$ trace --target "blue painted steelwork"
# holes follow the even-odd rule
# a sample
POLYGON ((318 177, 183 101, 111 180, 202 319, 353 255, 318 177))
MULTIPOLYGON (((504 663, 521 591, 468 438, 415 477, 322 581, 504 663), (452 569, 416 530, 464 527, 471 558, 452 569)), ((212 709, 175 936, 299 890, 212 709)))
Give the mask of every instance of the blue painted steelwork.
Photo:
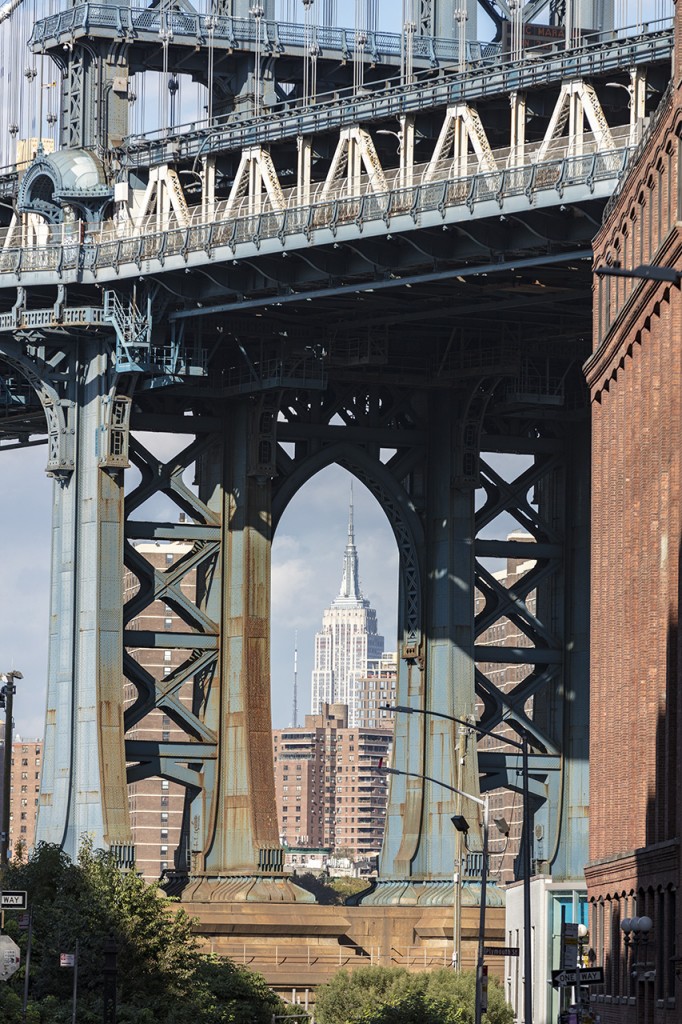
MULTIPOLYGON (((187 788, 185 831, 175 866, 191 875, 193 898, 307 899, 283 877, 271 768, 268 661, 270 543, 285 507, 304 483, 328 464, 342 465, 367 485, 387 513, 400 554, 399 702, 465 718, 481 703, 484 725, 516 725, 530 733, 535 865, 561 879, 578 875, 585 859, 587 789, 587 408, 579 374, 589 335, 590 237, 653 106, 642 74, 650 63, 657 75, 670 50, 669 34, 594 47, 431 82, 334 103, 260 119, 252 116, 254 54, 247 48, 231 57, 235 84, 216 130, 146 140, 139 153, 128 143, 128 72, 143 62, 145 39, 129 38, 131 8, 81 6, 38 26, 34 45, 44 44, 64 71, 62 152, 106 152, 90 197, 46 172, 64 161, 40 156, 20 187, 24 223, 13 222, 0 255, 0 372, 6 399, 0 417, 3 435, 24 442, 45 427, 54 492, 50 673, 39 834, 74 854, 83 831, 131 859, 125 783, 160 775, 187 788), (123 739, 153 709, 163 709, 184 732, 180 742, 123 739), (136 540, 185 540, 184 555, 165 571, 154 569, 135 546, 136 540), (535 564, 513 593, 504 592, 486 560, 522 555, 535 564), (157 599, 166 602, 184 623, 182 633, 132 627, 157 599), (164 463, 134 435, 147 429, 187 437, 187 446, 164 463), (134 658, 134 649, 184 651, 183 663, 159 679, 134 658), (581 80, 586 74, 625 77, 634 114, 581 80), (519 627, 528 642, 502 649, 476 638, 506 617, 519 627), (528 665, 526 678, 506 691, 482 673, 481 663, 528 665), (138 519, 143 504, 163 494, 185 516, 184 522, 138 519), (530 533, 528 544, 486 533, 503 513, 530 533), (518 478, 505 478, 490 458, 504 454, 528 460, 518 478), (536 89, 538 102, 525 140, 519 91, 536 89), (509 135, 495 112, 508 92, 518 119, 509 135), (141 476, 123 506, 122 478, 130 460, 141 476), (121 614, 124 565, 140 583, 121 614), (571 100, 572 136, 560 136, 564 99, 571 100), (71 220, 74 209, 102 216, 101 226, 71 220), (11 418, 22 392, 35 395, 17 422, 11 418), (123 676, 137 694, 123 715, 123 676), (196 596, 186 593, 189 574, 197 574, 196 596), (474 621, 475 590, 486 605, 474 621), (473 102, 490 107, 486 124, 473 102), (185 482, 194 466, 197 490, 185 482)), ((498 786, 519 787, 517 754, 475 753, 444 719, 398 718, 394 762, 410 775, 393 777, 376 903, 451 903, 454 801, 420 775, 475 793, 498 786)), ((421 43, 454 5, 422 4, 421 43)), ((173 13, 177 27, 203 31, 206 20, 190 10, 173 13)), ((472 899, 476 889, 476 848, 467 878, 472 899)), ((202 40, 194 58, 207 70, 202 40)), ((161 10, 143 13, 153 29, 161 10)))

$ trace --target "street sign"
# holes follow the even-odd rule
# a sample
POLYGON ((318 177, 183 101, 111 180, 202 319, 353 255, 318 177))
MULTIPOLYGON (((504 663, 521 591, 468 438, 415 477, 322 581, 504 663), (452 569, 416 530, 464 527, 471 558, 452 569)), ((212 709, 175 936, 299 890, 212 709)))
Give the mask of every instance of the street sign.
POLYGON ((16 943, 7 935, 0 935, 0 981, 8 980, 20 966, 20 950, 16 943))
POLYGON ((552 986, 556 988, 576 985, 577 980, 577 971, 561 970, 552 970, 552 986))
POLYGON ((484 946, 483 951, 483 956, 493 956, 508 957, 519 956, 520 951, 518 947, 508 947, 484 946))
POLYGON ((604 981, 604 971, 602 967, 578 970, 552 970, 552 985, 556 988, 571 986, 593 984, 602 984, 604 981))
POLYGON ((604 971, 602 967, 597 968, 588 968, 582 969, 577 972, 579 984, 604 984, 604 971))
POLYGON ((25 910, 27 907, 27 891, 13 891, 5 890, 0 893, 0 909, 10 909, 25 910))

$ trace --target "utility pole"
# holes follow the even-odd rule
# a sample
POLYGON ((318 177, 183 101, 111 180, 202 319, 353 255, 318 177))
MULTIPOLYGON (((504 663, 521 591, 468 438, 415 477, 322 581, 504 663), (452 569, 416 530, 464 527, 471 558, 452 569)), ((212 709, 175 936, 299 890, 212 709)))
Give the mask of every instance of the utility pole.
POLYGON ((24 678, 20 671, 13 670, 0 676, 0 680, 5 684, 0 691, 0 707, 5 707, 4 754, 3 795, 2 814, 2 828, 0 832, 0 867, 6 867, 8 862, 10 815, 12 754, 13 714, 13 696, 16 691, 15 680, 24 678))

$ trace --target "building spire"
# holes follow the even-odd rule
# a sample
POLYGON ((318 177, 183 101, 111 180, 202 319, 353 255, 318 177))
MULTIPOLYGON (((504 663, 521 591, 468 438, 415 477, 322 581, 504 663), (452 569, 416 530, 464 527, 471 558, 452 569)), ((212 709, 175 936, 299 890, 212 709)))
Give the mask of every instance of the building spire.
POLYGON ((357 601, 361 599, 359 580, 358 557, 354 539, 353 502, 353 491, 351 483, 349 507, 348 536, 344 556, 343 572, 341 588, 339 595, 340 599, 357 601))

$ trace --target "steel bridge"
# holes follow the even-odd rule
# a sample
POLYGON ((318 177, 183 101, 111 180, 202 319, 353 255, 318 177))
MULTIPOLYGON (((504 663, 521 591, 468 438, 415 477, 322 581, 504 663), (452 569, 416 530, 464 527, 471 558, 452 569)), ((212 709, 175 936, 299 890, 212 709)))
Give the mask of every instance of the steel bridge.
MULTIPOLYGON (((198 899, 228 877, 245 886, 258 877, 265 899, 298 898, 283 874, 272 780, 269 690, 270 545, 288 502, 315 473, 334 462, 348 469, 376 495, 392 527, 400 554, 399 703, 503 726, 531 740, 532 854, 535 870, 563 880, 580 877, 586 854, 588 782, 589 408, 580 367, 591 349, 591 239, 666 90, 670 75, 672 21, 617 27, 609 5, 482 2, 496 37, 483 43, 449 0, 426 0, 400 34, 322 25, 281 23, 272 4, 218 3, 199 11, 186 0, 177 5, 78 4, 48 15, 33 28, 31 53, 59 72, 58 140, 53 152, 41 112, 36 141, 2 172, 0 275, 0 449, 47 441, 47 471, 54 479, 49 684, 39 835, 75 854, 83 832, 126 857, 131 841, 126 784, 159 774, 187 788, 185 827, 175 866, 189 873, 198 899), (160 86, 161 122, 133 132, 130 119, 144 74, 160 86), (161 573, 135 549, 137 540, 186 540, 188 553, 161 573), (158 707, 184 731, 183 743, 134 739, 134 729, 158 707), (130 626, 157 600, 181 616, 183 632, 150 632, 130 626), (182 667, 155 679, 133 653, 156 648, 184 651, 182 667), (183 122, 172 102, 183 76, 204 91, 205 107, 183 122), (174 435, 179 453, 163 463, 144 444, 148 431, 174 435), (505 558, 525 563, 525 575, 511 590, 494 570, 505 558), (160 494, 185 516, 156 522, 144 507, 160 494), (508 621, 518 629, 518 645, 498 647, 490 631, 508 621), (124 605, 125 569, 140 583, 124 605), (498 682, 509 665, 519 667, 514 685, 498 682), (196 598, 182 588, 189 574, 196 574, 196 598), (124 678, 137 695, 124 707, 124 678), (130 465, 139 482, 124 487, 130 465)), ((411 775, 393 776, 376 903, 451 903, 453 800, 423 774, 467 790, 521 787, 517 754, 501 746, 460 763, 454 725, 422 714, 397 716, 394 765, 411 775)))

